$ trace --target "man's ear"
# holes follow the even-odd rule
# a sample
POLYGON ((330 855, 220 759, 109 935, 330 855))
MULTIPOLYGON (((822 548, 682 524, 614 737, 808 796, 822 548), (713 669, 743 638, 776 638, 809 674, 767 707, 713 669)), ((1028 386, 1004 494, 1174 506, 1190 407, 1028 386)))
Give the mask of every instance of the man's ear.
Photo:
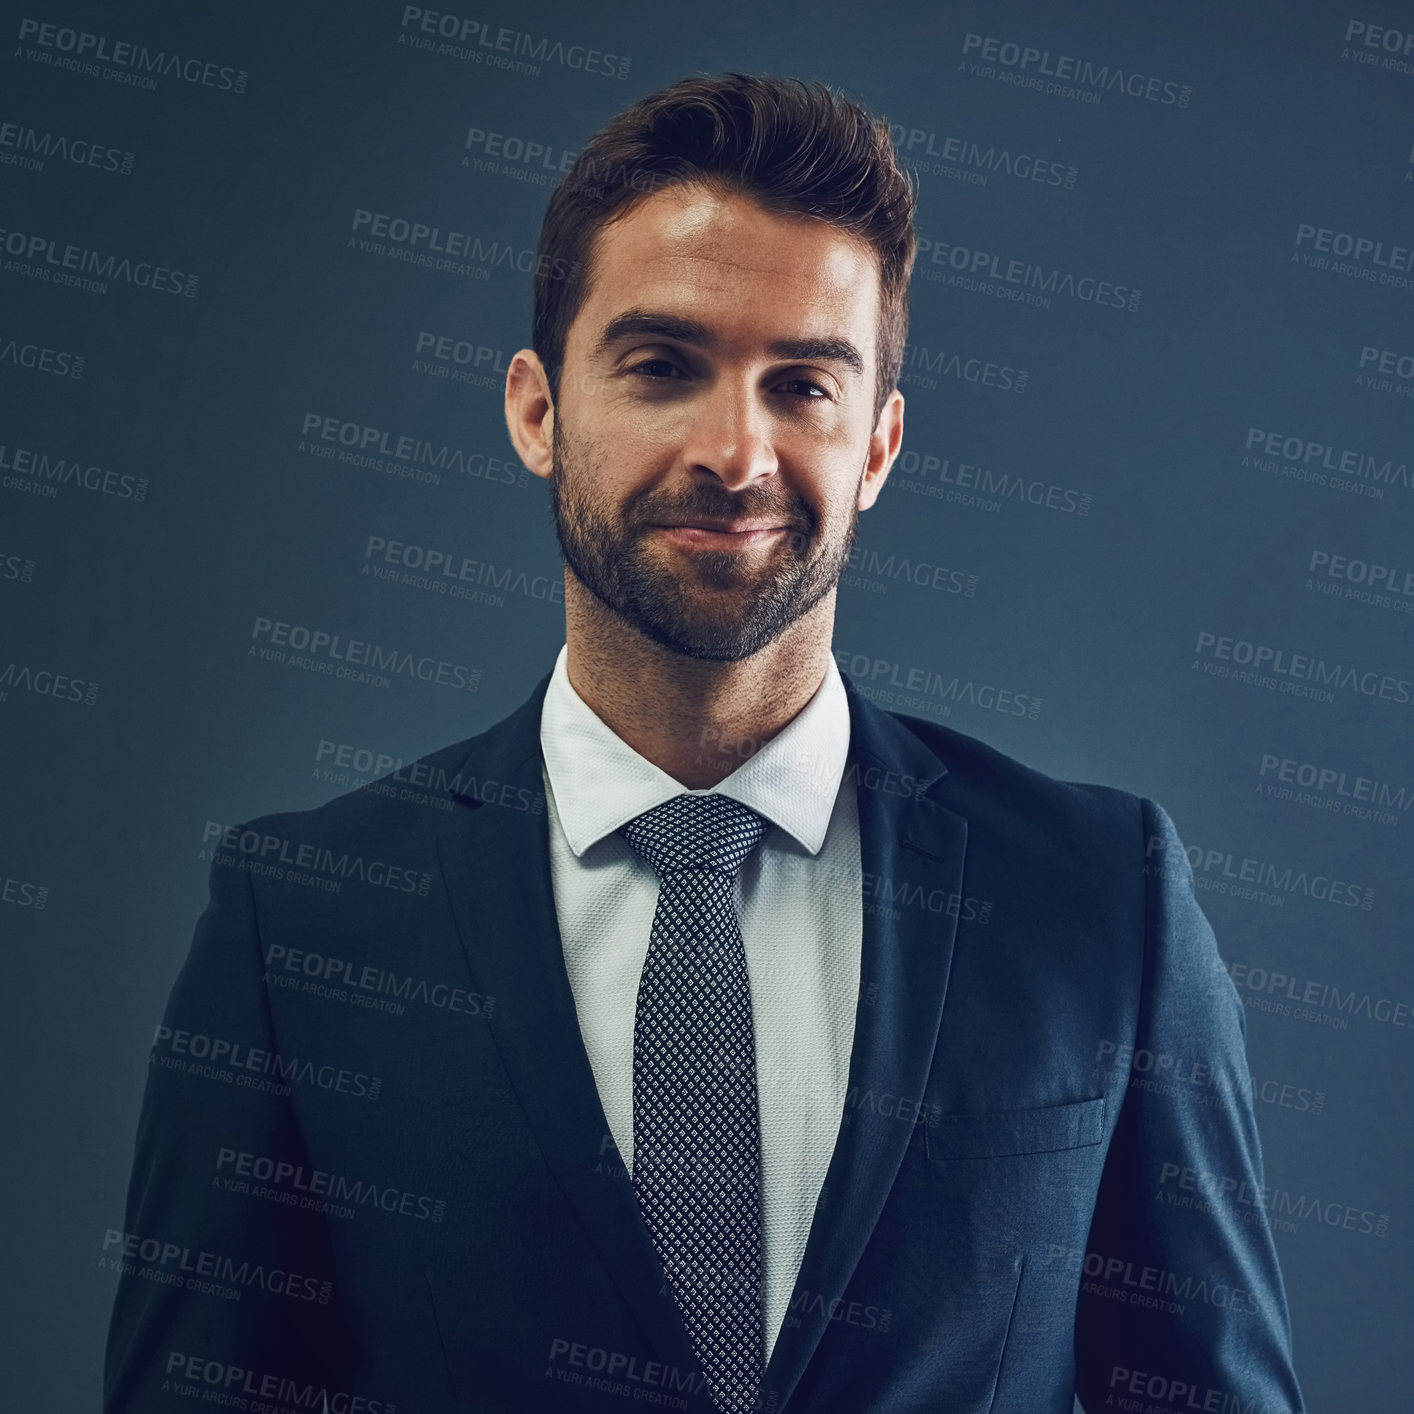
POLYGON ((507 371, 504 407, 509 434, 521 464, 538 476, 548 479, 552 475, 553 457, 554 401, 543 365, 533 350, 521 349, 514 356, 507 371))
POLYGON ((871 508, 880 492, 900 449, 903 427, 904 397, 895 389, 885 403, 870 439, 868 458, 859 489, 858 508, 862 511, 871 508))

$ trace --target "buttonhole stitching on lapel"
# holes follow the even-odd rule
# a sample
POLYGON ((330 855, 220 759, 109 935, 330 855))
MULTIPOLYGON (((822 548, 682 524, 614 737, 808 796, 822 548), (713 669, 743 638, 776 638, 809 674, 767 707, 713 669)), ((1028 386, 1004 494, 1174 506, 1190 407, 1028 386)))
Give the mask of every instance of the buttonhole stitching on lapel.
POLYGON ((926 857, 938 863, 945 865, 952 864, 952 860, 925 847, 906 837, 901 843, 901 847, 926 857))

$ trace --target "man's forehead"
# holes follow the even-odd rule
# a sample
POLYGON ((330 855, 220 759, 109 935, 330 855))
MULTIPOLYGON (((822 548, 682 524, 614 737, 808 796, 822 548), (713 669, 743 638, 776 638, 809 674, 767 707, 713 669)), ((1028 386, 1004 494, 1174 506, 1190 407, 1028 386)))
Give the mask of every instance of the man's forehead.
POLYGON ((879 302, 878 256, 863 239, 814 218, 769 212, 745 194, 719 192, 697 184, 685 184, 653 194, 599 232, 589 262, 589 292, 580 314, 590 316, 592 338, 628 309, 651 309, 715 326, 752 324, 769 318, 772 338, 846 334, 871 340, 879 302))

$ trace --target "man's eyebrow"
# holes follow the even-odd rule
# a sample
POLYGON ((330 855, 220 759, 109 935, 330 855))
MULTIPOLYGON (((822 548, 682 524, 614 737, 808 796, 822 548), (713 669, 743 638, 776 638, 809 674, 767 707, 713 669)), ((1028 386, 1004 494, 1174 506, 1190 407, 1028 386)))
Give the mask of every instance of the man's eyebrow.
POLYGON ((717 343, 715 335, 704 325, 696 321, 670 315, 642 310, 631 310, 615 317, 604 329, 597 342, 596 352, 604 353, 613 345, 627 338, 664 338, 703 348, 710 348, 717 343))
POLYGON ((803 362, 841 362, 861 377, 865 371, 863 358, 854 344, 848 340, 835 338, 810 338, 802 339, 778 340, 769 345, 768 351, 774 357, 803 362))
MULTIPOLYGON (((615 344, 630 338, 662 338, 705 349, 714 348, 719 341, 713 331, 700 322, 672 315, 642 310, 631 310, 614 317, 604 329, 597 342, 596 353, 605 353, 615 344)), ((778 339, 767 346, 771 357, 803 362, 840 362, 860 377, 866 372, 863 357, 856 346, 845 338, 778 339)))

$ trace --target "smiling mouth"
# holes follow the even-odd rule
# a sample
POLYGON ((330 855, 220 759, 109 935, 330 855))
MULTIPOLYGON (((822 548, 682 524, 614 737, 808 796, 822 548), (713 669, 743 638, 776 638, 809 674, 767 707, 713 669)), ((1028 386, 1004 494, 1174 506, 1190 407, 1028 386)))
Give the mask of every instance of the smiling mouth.
POLYGON ((651 528, 662 533, 675 543, 685 547, 721 549, 735 549, 762 544, 790 532, 787 526, 732 525, 716 526, 697 524, 656 524, 651 528))

